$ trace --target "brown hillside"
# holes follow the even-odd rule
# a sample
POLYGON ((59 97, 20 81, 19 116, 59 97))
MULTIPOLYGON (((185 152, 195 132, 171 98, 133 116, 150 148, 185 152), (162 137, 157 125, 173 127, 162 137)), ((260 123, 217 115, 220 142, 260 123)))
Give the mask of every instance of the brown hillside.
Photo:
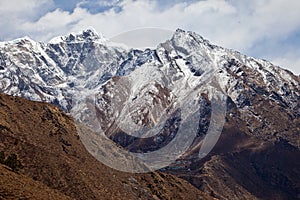
POLYGON ((78 136, 72 119, 56 107, 48 104, 29 101, 18 97, 14 97, 0 94, 0 151, 4 152, 6 156, 16 154, 23 167, 17 168, 19 174, 9 171, 3 166, 0 167, 1 178, 0 193, 0 197, 5 199, 26 197, 31 199, 38 198, 45 199, 43 195, 49 194, 60 199, 71 197, 77 199, 200 199, 209 197, 203 197, 203 193, 187 182, 171 175, 156 172, 147 174, 135 174, 123 173, 112 169, 102 164, 92 157, 86 150, 82 144, 78 136))
POLYGON ((46 186, 40 182, 32 180, 32 179, 25 176, 12 171, 6 166, 2 165, 0 165, 0 199, 21 199, 44 200, 48 199, 55 200, 62 200, 73 199, 58 191, 53 189, 46 186))

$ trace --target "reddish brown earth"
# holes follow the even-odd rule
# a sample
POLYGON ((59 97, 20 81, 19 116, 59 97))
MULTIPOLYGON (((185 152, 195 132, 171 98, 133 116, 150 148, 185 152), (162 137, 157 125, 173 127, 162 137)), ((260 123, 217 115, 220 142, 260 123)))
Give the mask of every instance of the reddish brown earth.
POLYGON ((19 173, 14 172, 8 167, 4 165, 0 165, 0 199, 36 199, 45 199, 62 200, 73 199, 69 197, 58 191, 48 187, 42 183, 38 181, 34 181, 34 180, 26 176, 19 173))
POLYGON ((187 182, 172 175, 159 172, 155 172, 146 174, 135 174, 123 173, 112 169, 102 164, 95 159, 86 151, 79 138, 72 118, 65 114, 55 106, 44 103, 34 102, 19 98, 0 94, 0 151, 4 152, 6 158, 15 154, 20 165, 12 169, 7 166, 0 165, 0 199, 7 199, 117 199, 212 199, 187 182))

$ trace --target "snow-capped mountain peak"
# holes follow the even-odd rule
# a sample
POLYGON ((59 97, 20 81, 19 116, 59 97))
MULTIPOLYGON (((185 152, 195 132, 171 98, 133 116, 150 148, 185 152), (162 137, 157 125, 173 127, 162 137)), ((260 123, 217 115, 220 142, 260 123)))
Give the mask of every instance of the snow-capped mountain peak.
POLYGON ((54 38, 49 41, 50 44, 67 43, 75 43, 86 42, 105 41, 106 39, 94 29, 93 28, 89 28, 87 29, 77 33, 70 33, 69 35, 63 36, 59 36, 54 38))
MULTIPOLYGON (((88 29, 76 34, 72 33, 66 36, 56 37, 48 43, 35 42, 30 39, 24 38, 19 39, 14 42, 2 42, 0 46, 0 91, 5 93, 24 97, 32 100, 45 101, 56 104, 65 110, 69 112, 73 105, 72 101, 75 95, 81 97, 88 93, 96 93, 104 101, 100 103, 107 111, 112 112, 108 99, 112 100, 118 95, 123 94, 124 105, 129 102, 132 106, 131 98, 139 105, 143 105, 146 101, 147 107, 133 108, 133 112, 139 113, 139 109, 148 110, 154 106, 148 102, 162 103, 161 107, 166 109, 170 106, 175 105, 181 96, 186 96, 194 88, 198 88, 210 98, 213 89, 227 95, 244 113, 254 108, 254 97, 284 105, 294 116, 300 116, 299 103, 300 96, 299 85, 299 77, 287 71, 273 65, 269 62, 245 56, 238 52, 217 46, 195 33, 178 29, 170 39, 160 44, 154 49, 141 50, 137 49, 126 49, 107 44, 102 36, 92 29, 88 29)), ((157 121, 155 113, 150 116, 142 116, 152 121, 157 121)), ((107 119, 114 119, 115 115, 107 119)))

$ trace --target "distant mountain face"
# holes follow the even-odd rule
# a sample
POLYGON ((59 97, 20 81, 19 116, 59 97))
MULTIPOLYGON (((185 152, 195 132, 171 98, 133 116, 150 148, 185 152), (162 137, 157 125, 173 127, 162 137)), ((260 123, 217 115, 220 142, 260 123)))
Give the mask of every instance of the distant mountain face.
MULTIPOLYGON (((253 181, 271 191, 278 190, 274 197, 295 197, 299 183, 288 173, 278 175, 280 169, 273 173, 283 178, 274 181, 266 167, 261 167, 260 162, 267 166, 275 151, 285 152, 292 148, 294 158, 299 153, 300 137, 300 77, 269 62, 243 55, 238 52, 214 45, 195 33, 179 30, 168 40, 158 45, 156 49, 148 49, 144 50, 124 48, 110 42, 91 30, 87 30, 80 33, 55 38, 48 43, 35 42, 26 37, 9 42, 0 42, 0 91, 4 93, 24 97, 31 100, 44 101, 57 105, 67 112, 71 112, 75 118, 93 127, 93 117, 99 123, 102 131, 112 140, 133 153, 145 153, 153 152, 166 146, 175 138, 181 130, 185 109, 195 110, 198 118, 192 124, 196 126, 196 131, 192 138, 186 137, 183 141, 189 141, 189 148, 181 158, 170 166, 163 169, 187 179, 199 188, 212 193, 217 197, 237 199, 242 193, 264 198, 262 189, 258 187, 256 192, 250 190, 253 181), (241 168, 251 168, 254 178, 244 184, 231 181, 231 185, 240 185, 237 193, 233 187, 226 187, 226 192, 222 193, 225 183, 216 179, 224 175, 216 173, 216 177, 208 180, 197 175, 216 172, 211 163, 215 164, 222 170, 231 171, 225 167, 232 164, 236 153, 236 159, 241 159, 270 148, 270 158, 253 156, 253 160, 241 161, 241 168), (210 130, 212 118, 221 125, 225 124, 220 140, 203 165, 198 153, 205 137, 210 130), (222 111, 215 118, 213 105, 215 100, 224 98, 219 104, 225 101, 226 112, 222 118, 222 111), (92 100, 94 115, 88 114, 89 100, 92 100), (152 135, 150 130, 159 126, 158 135, 152 135), (271 179, 273 186, 265 186, 271 179), (146 131, 150 135, 142 136, 146 131), (219 187, 212 187, 218 183, 219 187)), ((229 175, 234 181, 241 175, 229 175)), ((184 132, 195 127, 186 125, 184 132)), ((279 162, 271 166, 281 168, 279 162)), ((239 168, 239 164, 229 169, 239 168)), ((299 177, 298 169, 295 177, 299 177)))
MULTIPOLYGON (((299 114, 299 77, 266 61, 245 56, 235 51, 213 45, 195 33, 177 30, 171 39, 158 45, 156 49, 150 50, 126 49, 117 46, 100 36, 92 30, 87 30, 76 35, 72 34, 55 38, 48 43, 36 42, 27 37, 21 38, 13 41, 0 43, 0 52, 1 92, 25 97, 29 99, 56 103, 65 110, 71 106, 68 97, 77 90, 90 89, 98 89, 114 76, 126 76, 140 67, 140 73, 136 73, 135 76, 146 75, 141 73, 151 65, 154 69, 149 69, 169 79, 164 85, 174 85, 178 82, 186 82, 188 89, 197 86, 206 75, 215 76, 220 89, 226 94, 240 107, 246 106, 245 95, 241 93, 252 89, 255 93, 263 95, 268 99, 281 102, 299 114)), ((149 74, 150 78, 141 81, 147 82, 156 80, 159 76, 151 77, 155 74, 149 74)), ((185 89, 177 87, 173 90, 185 89)))

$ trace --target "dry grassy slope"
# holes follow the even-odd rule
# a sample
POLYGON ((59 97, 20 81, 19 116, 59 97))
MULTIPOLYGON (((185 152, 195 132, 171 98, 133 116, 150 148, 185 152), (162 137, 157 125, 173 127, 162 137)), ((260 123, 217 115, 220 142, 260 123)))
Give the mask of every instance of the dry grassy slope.
MULTIPOLYGON (((78 199, 193 199, 210 198, 205 196, 203 198, 203 193, 185 181, 170 175, 161 173, 137 174, 132 174, 122 173, 109 168, 96 160, 89 154, 81 143, 78 136, 73 122, 71 118, 62 112, 55 106, 44 103, 33 102, 20 98, 0 94, 0 151, 4 151, 6 155, 16 154, 24 167, 19 172, 21 175, 16 174, 12 176, 17 178, 12 180, 3 176, 5 180, 0 186, 1 191, 11 192, 6 188, 10 185, 18 178, 26 180, 24 184, 31 182, 45 186, 45 191, 49 191, 49 188, 58 190, 61 194, 78 199)), ((35 185, 26 187, 29 195, 35 195, 35 185)), ((18 185, 16 184, 16 194, 18 191, 18 185)), ((13 172, 4 172, 8 173, 13 174, 13 172)), ((5 192, 0 195, 5 195, 5 192)), ((8 198, 9 196, 1 198, 8 198)))
POLYGON ((6 166, 0 164, 0 199, 10 199, 12 200, 17 199, 21 199, 44 200, 64 200, 73 199, 58 191, 48 187, 40 182, 32 180, 32 179, 21 174, 16 173, 12 171, 6 166))

